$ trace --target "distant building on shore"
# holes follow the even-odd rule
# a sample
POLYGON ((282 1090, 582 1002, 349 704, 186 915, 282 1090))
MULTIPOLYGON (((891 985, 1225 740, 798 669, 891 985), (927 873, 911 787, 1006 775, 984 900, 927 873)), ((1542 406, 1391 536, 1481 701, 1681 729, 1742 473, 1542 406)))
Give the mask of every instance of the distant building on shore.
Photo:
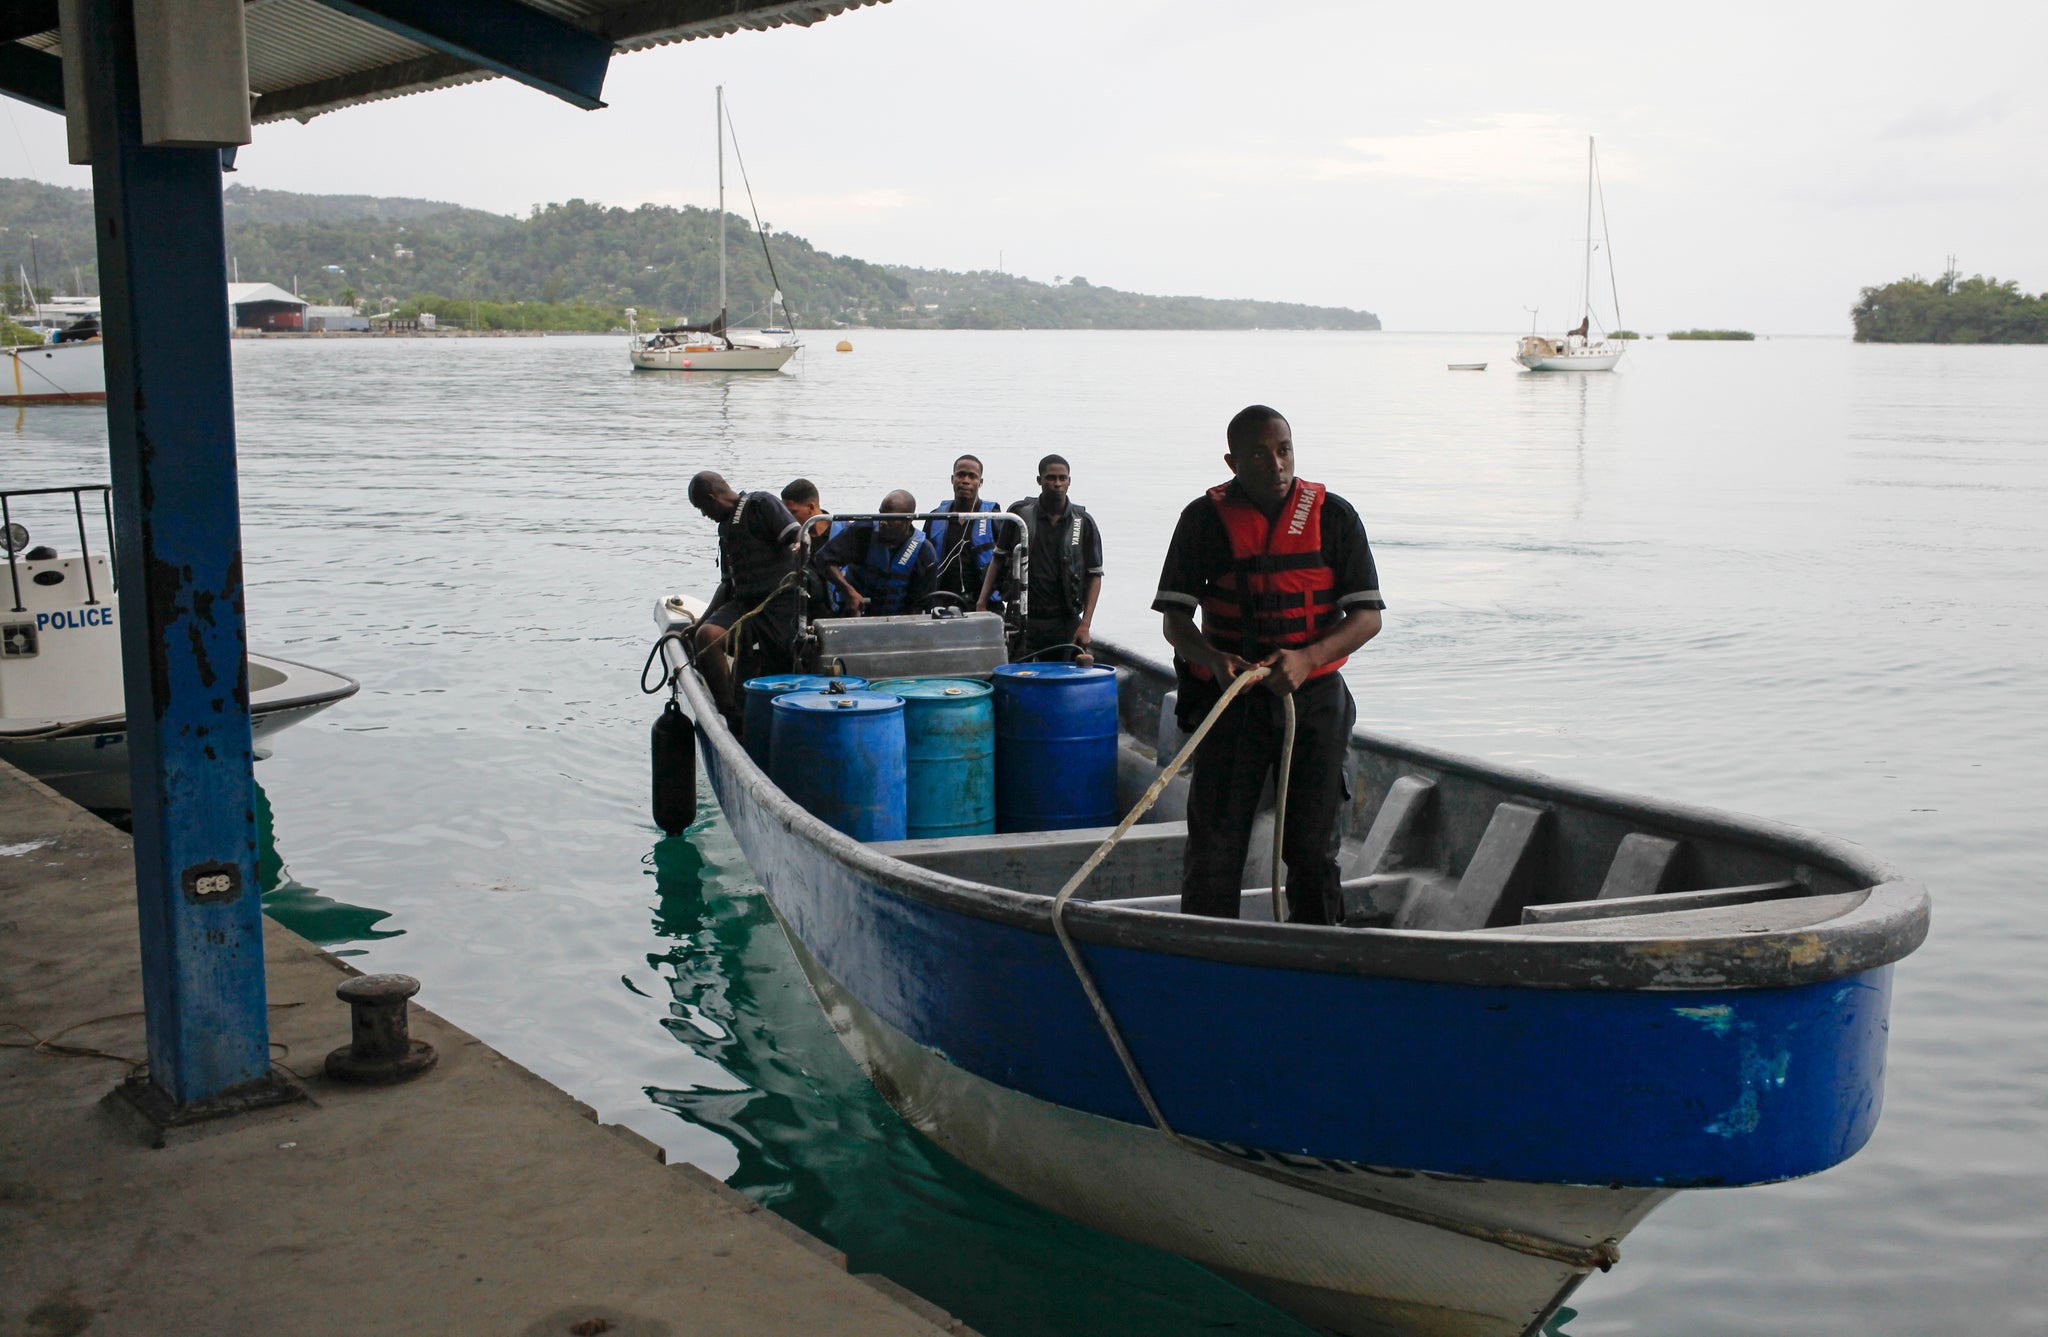
POLYGON ((353 307, 308 305, 304 314, 304 328, 308 331, 367 331, 371 329, 370 318, 360 314, 353 307))
POLYGON ((308 328, 306 319, 309 303, 288 291, 270 283, 229 283, 228 298, 233 328, 272 331, 302 331, 308 328))

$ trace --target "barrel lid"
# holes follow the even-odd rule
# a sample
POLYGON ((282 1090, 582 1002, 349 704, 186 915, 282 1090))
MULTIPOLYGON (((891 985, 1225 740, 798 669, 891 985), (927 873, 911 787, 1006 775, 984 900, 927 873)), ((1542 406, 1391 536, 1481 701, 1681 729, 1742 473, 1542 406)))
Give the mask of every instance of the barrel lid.
POLYGON ((891 694, 861 690, 835 694, 809 691, 790 692, 774 697, 773 708, 777 711, 824 713, 843 712, 849 714, 884 714, 902 711, 904 704, 902 697, 891 694))
POLYGON ((1066 663, 1043 663, 1025 662, 997 666, 993 671, 996 678, 1015 684, 1027 683, 1053 685, 1065 685, 1114 677, 1114 670, 1103 666, 1084 666, 1066 663))
POLYGON ((942 678, 899 678, 882 680, 870 684, 871 690, 892 694, 908 699, 970 699, 991 695, 994 688, 988 683, 972 679, 942 678))
POLYGON ((844 675, 836 677, 826 675, 783 674, 757 677, 743 683, 744 690, 771 696, 793 691, 825 691, 833 682, 838 682, 848 691, 863 690, 869 685, 866 679, 844 675))

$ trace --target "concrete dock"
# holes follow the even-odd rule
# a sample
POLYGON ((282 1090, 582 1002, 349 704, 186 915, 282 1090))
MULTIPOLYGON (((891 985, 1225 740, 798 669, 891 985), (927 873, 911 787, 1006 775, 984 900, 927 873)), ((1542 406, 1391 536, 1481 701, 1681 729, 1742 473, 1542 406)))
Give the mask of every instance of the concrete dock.
POLYGON ((965 1325, 881 1277, 848 1275, 844 1256, 690 1166, 664 1166, 658 1147, 624 1128, 598 1126, 591 1110, 441 1018, 414 1007, 410 1030, 440 1053, 436 1068, 401 1086, 356 1088, 324 1077, 324 1055, 350 1041, 350 1012, 334 995, 351 968, 265 920, 272 1053, 304 1085, 307 1101, 186 1130, 156 1150, 102 1101, 144 1053, 133 871, 127 836, 10 767, 0 764, 0 1213, 0 1335, 502 1333, 520 1337, 806 1334, 888 1337, 970 1333, 965 1325))

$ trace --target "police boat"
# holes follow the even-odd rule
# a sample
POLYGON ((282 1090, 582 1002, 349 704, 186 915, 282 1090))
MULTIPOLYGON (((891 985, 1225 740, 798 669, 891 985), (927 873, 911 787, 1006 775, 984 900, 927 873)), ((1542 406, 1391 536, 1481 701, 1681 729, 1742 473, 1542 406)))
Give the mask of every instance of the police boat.
MULTIPOLYGON (((0 757, 86 807, 121 811, 130 807, 123 673, 111 548, 112 528, 110 489, 99 485, 0 491, 0 542, 8 565, 0 602, 0 757), (74 553, 36 542, 17 516, 35 515, 39 530, 53 519, 61 542, 77 539, 74 553), (89 541, 89 528, 101 531, 97 552, 89 541)), ((356 693, 359 684, 344 675, 252 652, 247 658, 248 696, 253 738, 259 741, 356 693)))
MULTIPOLYGON (((1107 701, 1109 814, 1054 828, 878 840, 817 787, 821 773, 872 788, 895 742, 855 731, 790 766, 782 717, 858 720, 884 692, 810 692, 805 706, 776 712, 767 770, 722 718, 680 640, 703 606, 673 594, 655 609, 672 708, 655 727, 657 821, 677 832, 694 813, 695 753, 831 1025, 878 1090, 916 1129, 996 1182, 1068 1218, 1193 1259, 1310 1324, 1339 1334, 1534 1335, 1591 1272, 1616 1266, 1624 1237, 1672 1194, 1770 1183, 1826 1171, 1866 1143, 1880 1115, 1893 968, 1928 932, 1926 890, 1859 846, 1772 822, 1579 785, 1358 729, 1351 739, 1342 837, 1342 924, 1275 923, 1269 880, 1273 814, 1264 813, 1248 859, 1239 921, 1179 913, 1186 778, 1157 783, 1182 746, 1170 668, 1142 654, 1097 642, 1095 669, 1058 669, 1107 701), (1086 867, 1150 790, 1161 797, 1090 872, 1086 867), (690 797, 659 813, 665 775, 690 797)), ((799 622, 799 669, 864 678, 938 676, 960 684, 1007 678, 998 619, 946 610, 937 616, 799 622)), ((1011 802, 1056 812, 1091 782, 1071 750, 1021 790, 1011 802)), ((1013 618, 1023 610, 1023 544, 1003 576, 1013 618)), ((998 717, 996 747, 1032 746, 998 717)))

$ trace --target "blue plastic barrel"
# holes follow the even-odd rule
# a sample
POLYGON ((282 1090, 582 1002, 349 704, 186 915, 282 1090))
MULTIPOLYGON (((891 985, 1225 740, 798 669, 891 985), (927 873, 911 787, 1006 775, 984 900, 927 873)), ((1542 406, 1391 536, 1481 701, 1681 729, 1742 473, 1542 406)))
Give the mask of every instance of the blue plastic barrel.
POLYGON ((1028 663, 1002 665, 993 670, 996 740, 996 815, 998 831, 1014 832, 1108 826, 1117 822, 1116 787, 1118 735, 1118 696, 1115 672, 1107 667, 1028 663))
POLYGON ((904 703, 898 696, 866 691, 842 693, 790 692, 773 698, 769 775, 786 795, 819 819, 860 841, 901 840, 906 834, 906 785, 904 703))
POLYGON ((995 833, 995 758, 993 690, 988 683, 969 679, 907 678, 876 681, 871 690, 902 696, 905 703, 907 778, 907 835, 910 840, 995 833))
POLYGON ((855 677, 833 677, 821 675, 785 674, 753 678, 744 683, 743 744, 751 759, 765 771, 769 766, 772 731, 771 703, 774 698, 792 691, 826 691, 832 683, 839 682, 847 691, 862 690, 868 686, 867 680, 855 677))

